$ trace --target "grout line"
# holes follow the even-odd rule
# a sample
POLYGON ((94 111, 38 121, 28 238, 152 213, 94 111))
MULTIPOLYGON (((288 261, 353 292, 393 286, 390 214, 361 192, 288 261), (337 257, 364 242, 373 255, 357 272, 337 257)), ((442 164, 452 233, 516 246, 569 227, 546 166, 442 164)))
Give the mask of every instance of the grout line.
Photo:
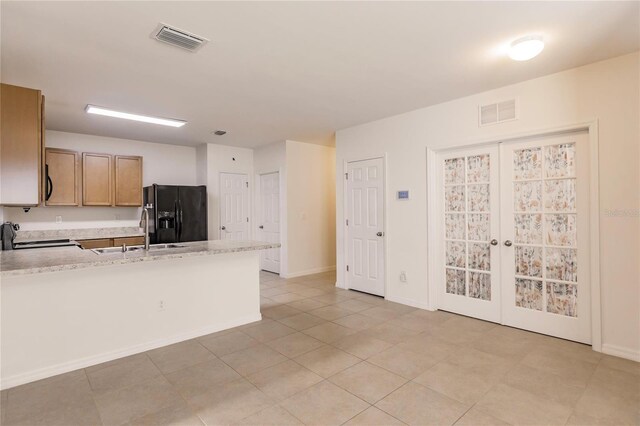
MULTIPOLYGON (((372 404, 363 400, 368 406, 368 407, 351 417, 352 419, 368 409, 395 392, 411 383, 415 383, 452 400, 456 400, 428 386, 415 382, 415 379, 408 379, 390 370, 372 363, 370 363, 369 359, 383 352, 397 348, 407 340, 392 344, 387 348, 378 352, 367 359, 363 359, 340 348, 335 344, 340 340, 345 338, 335 339, 330 342, 324 342, 304 332, 316 326, 314 326, 299 330, 294 329, 294 333, 299 333, 317 340, 322 344, 322 346, 308 350, 295 356, 299 357, 324 347, 330 347, 339 350, 356 358, 358 362, 339 371, 326 378, 321 376, 298 362, 293 357, 280 353, 268 344, 278 339, 273 339, 266 342, 258 341, 244 331, 239 329, 234 331, 257 341, 257 344, 263 345, 277 352, 284 357, 284 360, 260 369, 247 375, 240 374, 236 369, 224 361, 211 350, 199 341, 198 338, 194 338, 195 341, 216 359, 220 361, 226 366, 238 374, 240 377, 229 381, 244 380, 250 383, 257 390, 276 403, 269 407, 277 406, 283 409, 296 419, 300 420, 296 416, 280 404, 282 402, 299 394, 309 389, 309 388, 325 381, 334 385, 346 392, 361 400, 362 399, 348 390, 332 382, 330 379, 350 368, 366 362, 391 373, 405 380, 405 383, 385 395, 372 404), (322 377, 322 380, 308 387, 293 394, 281 401, 278 401, 261 391, 256 385, 247 378, 249 376, 279 365, 288 361, 292 361, 305 370, 322 377)), ((194 412, 193 408, 189 402, 167 378, 167 374, 171 374, 175 372, 167 373, 162 372, 148 354, 148 351, 143 352, 147 360, 158 370, 159 374, 149 378, 130 385, 108 391, 113 392, 131 386, 153 380, 160 376, 169 383, 173 391, 177 393, 182 401, 184 401, 192 414, 198 418, 204 423, 203 419, 194 412)), ((523 357, 515 358, 512 366, 506 370, 504 374, 501 375, 499 380, 492 384, 483 394, 480 399, 493 390, 499 383, 505 383, 505 378, 523 363, 523 357)), ((305 296, 298 300, 286 303, 272 302, 277 304, 271 308, 282 306, 287 306, 291 303, 307 300, 314 300, 318 297, 329 296, 333 294, 340 294, 336 291, 326 290, 322 287, 323 295, 309 296, 305 296)), ((91 385, 86 368, 83 368, 83 373, 90 390, 94 408, 97 412, 102 424, 105 424, 96 402, 96 396, 91 385)), ((585 385, 582 390, 579 397, 576 401, 579 401, 585 393, 587 388, 593 383, 594 377, 597 369, 602 363, 602 358, 599 358, 585 385)), ((352 300, 359 300, 366 304, 367 302, 356 297, 339 297, 334 300, 325 306, 334 306, 352 300)), ((409 337, 424 336, 431 336, 431 330, 412 330, 401 325, 397 327, 417 333, 409 337)), ((284 281, 282 285, 292 284, 301 285, 305 285, 311 288, 320 288, 311 286, 310 284, 303 281, 284 281)), ((324 322, 318 325, 327 324, 333 324, 342 325, 335 322, 341 318, 330 320, 321 317, 316 317, 324 322)), ((405 312, 393 318, 383 320, 380 324, 388 324, 394 320, 412 312, 405 312)), ((477 406, 477 402, 472 404, 465 412, 456 419, 456 423, 468 413, 473 408, 477 406)), ((430 370, 447 361, 445 357, 426 369, 425 372, 430 370)), ((355 332, 351 335, 356 335, 367 331, 370 327, 363 330, 346 327, 355 332)), ((182 368, 178 371, 191 368, 212 360, 207 360, 182 368)), ((478 333, 478 339, 495 329, 493 326, 492 328, 478 333)), ((302 313, 314 316, 311 312, 313 310, 302 310, 298 309, 299 312, 293 315, 298 315, 302 313)), ((455 315, 454 317, 437 324, 439 326, 447 322, 463 316, 459 315, 455 315)), ((387 302, 381 304, 371 305, 370 309, 378 307, 386 308, 387 302)), ((276 320, 265 318, 269 322, 275 322, 282 324, 281 320, 288 318, 288 316, 276 320)), ((229 355, 252 348, 251 346, 223 355, 224 356, 229 355)), ((494 356, 501 356, 479 349, 475 349, 481 352, 494 356)), ((463 348, 467 346, 460 344, 451 344, 458 348, 463 348)), ((357 312, 352 312, 348 315, 361 314, 362 310, 357 312)), ((573 409, 569 417, 574 413, 577 402, 573 405, 573 409)), ((377 407, 376 407, 390 416, 397 419, 396 417, 377 407)), ((261 322, 256 322, 253 327, 261 326, 261 322)), ((248 417, 263 410, 260 410, 250 414, 244 418, 248 417)), ((537 334, 537 333, 522 330, 526 333, 537 334)), ((7 393, 7 404, 11 394, 7 393)), ((408 351, 414 354, 420 354, 420 352, 408 351)), ((511 356, 504 359, 511 360, 511 356)), ((147 413, 142 416, 148 415, 154 413, 147 413)), ((328 303, 325 300, 321 303, 328 303)), ((428 318, 423 320, 427 322, 428 318)), ((457 401, 463 404, 465 402, 457 401)), ((161 407, 162 410, 167 407, 161 407)), ((226 333, 221 334, 223 337, 226 333)), ((373 335, 372 338, 377 338, 373 335)), ((100 369, 95 370, 100 372, 100 369)), ((8 392, 12 391, 9 388, 8 392)), ((510 328, 506 326, 499 326, 510 328)))
POLYGON ((477 403, 474 403, 463 413, 453 422, 453 425, 457 424, 472 408, 476 406, 477 403))
POLYGON ((568 423, 571 418, 573 414, 576 414, 576 409, 577 405, 581 399, 582 399, 593 379, 599 366, 601 365, 603 357, 600 357, 600 358, 596 364, 596 365, 588 379, 584 388, 580 394, 580 397, 576 399, 576 401, 573 405, 572 410, 567 419, 565 423, 565 425, 568 423))
POLYGON ((96 395, 95 395, 86 371, 86 368, 82 368, 86 380, 89 387, 89 392, 90 392, 94 407, 97 413, 99 418, 102 425, 105 425, 104 420, 100 411, 98 405, 96 401, 96 395))

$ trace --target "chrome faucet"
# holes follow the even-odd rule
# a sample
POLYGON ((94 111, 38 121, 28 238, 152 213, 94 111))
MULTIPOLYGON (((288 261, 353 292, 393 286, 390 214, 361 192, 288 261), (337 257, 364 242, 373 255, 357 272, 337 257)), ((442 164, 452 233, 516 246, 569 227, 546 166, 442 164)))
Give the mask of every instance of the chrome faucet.
POLYGON ((149 223, 149 209, 153 208, 153 204, 146 204, 143 208, 141 215, 141 219, 139 224, 140 228, 144 228, 144 250, 148 251, 150 246, 149 223))

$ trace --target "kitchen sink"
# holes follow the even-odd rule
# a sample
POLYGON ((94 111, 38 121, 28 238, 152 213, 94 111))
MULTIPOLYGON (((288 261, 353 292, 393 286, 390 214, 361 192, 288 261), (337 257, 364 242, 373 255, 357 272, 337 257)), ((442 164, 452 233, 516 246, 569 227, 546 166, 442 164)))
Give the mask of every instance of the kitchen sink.
MULTIPOLYGON (((114 247, 105 248, 97 249, 90 250, 97 254, 106 254, 122 252, 135 251, 144 251, 144 245, 132 245, 134 246, 114 247)), ((153 251, 185 247, 185 245, 172 243, 167 244, 153 244, 149 246, 149 251, 153 251)))

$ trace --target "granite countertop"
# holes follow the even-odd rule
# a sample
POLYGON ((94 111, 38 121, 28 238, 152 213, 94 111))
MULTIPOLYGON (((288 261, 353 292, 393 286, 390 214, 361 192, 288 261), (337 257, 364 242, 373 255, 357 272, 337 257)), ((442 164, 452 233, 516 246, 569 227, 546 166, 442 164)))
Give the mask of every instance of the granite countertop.
POLYGON ((143 250, 102 254, 97 254, 90 250, 84 250, 79 247, 63 247, 0 251, 0 277, 42 273, 130 263, 182 258, 186 257, 261 250, 280 247, 280 243, 272 243, 256 241, 244 241, 213 240, 183 243, 176 243, 184 247, 151 251, 147 252, 143 250))
POLYGON ((68 229, 46 230, 24 230, 17 231, 17 235, 14 242, 18 243, 45 240, 61 239, 78 240, 113 238, 121 238, 126 237, 143 236, 144 232, 139 227, 106 227, 104 228, 68 229))

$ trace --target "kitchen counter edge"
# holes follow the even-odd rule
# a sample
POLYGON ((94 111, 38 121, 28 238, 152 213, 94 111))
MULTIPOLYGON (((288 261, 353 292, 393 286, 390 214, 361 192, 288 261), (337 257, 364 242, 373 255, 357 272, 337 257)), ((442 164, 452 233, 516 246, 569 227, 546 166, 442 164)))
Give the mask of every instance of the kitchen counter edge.
POLYGON ((0 252, 0 278, 25 275, 64 271, 123 264, 154 261, 169 259, 177 259, 187 257, 233 253, 263 250, 280 247, 280 243, 272 243, 256 241, 240 241, 211 240, 207 241, 180 243, 183 247, 152 252, 137 251, 133 252, 102 254, 97 254, 89 250, 83 250, 79 247, 47 248, 4 252, 0 252), (32 266, 39 258, 48 264, 41 266, 32 266), (33 255, 29 258, 29 251, 33 255))

